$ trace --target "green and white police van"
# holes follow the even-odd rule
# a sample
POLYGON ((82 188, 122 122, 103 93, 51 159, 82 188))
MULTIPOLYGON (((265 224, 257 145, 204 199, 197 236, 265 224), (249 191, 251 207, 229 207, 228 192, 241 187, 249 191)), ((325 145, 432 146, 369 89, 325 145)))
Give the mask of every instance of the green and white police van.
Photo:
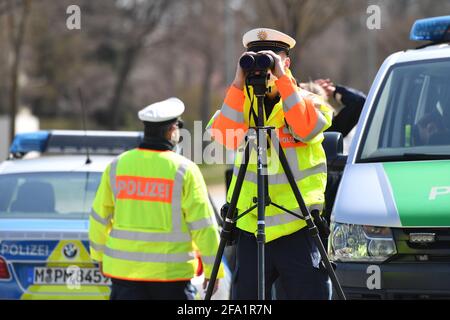
POLYGON ((348 298, 352 299, 390 299, 441 298, 450 297, 450 16, 417 20, 411 31, 411 40, 427 40, 432 42, 419 48, 395 53, 387 58, 378 72, 367 98, 345 166, 339 186, 331 217, 331 233, 328 244, 330 257, 337 265, 337 275, 348 298))

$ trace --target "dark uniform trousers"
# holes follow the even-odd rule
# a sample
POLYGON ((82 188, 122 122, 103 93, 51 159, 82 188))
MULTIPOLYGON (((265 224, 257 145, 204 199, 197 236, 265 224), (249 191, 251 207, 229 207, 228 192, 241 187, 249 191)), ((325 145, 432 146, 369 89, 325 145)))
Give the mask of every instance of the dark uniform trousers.
MULTIPOLYGON (((293 234, 281 237, 265 244, 265 299, 275 298, 292 300, 309 299, 326 300, 331 299, 331 284, 327 272, 322 266, 320 254, 314 242, 305 227, 293 234), (272 287, 276 280, 276 284, 277 292, 272 292, 272 287)), ((236 250, 236 267, 233 274, 232 295, 232 300, 254 300, 258 299, 257 258, 257 244, 255 235, 244 231, 240 230, 236 250)))
POLYGON ((196 291, 189 281, 163 282, 148 282, 128 281, 116 279, 112 279, 112 283, 110 300, 191 300, 194 298, 196 291))

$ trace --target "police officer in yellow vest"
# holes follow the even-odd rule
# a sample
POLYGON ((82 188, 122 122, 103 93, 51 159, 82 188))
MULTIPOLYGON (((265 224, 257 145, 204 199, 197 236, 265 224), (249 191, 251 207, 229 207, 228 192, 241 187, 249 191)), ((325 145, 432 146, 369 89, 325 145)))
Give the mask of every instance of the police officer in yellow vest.
MULTIPOLYGON (((320 97, 299 88, 289 69, 290 63, 289 52, 296 42, 293 38, 281 32, 266 28, 259 28, 247 32, 243 37, 243 46, 248 49, 246 54, 265 53, 274 57, 275 67, 270 73, 268 84, 270 88, 264 100, 265 105, 264 122, 266 126, 274 127, 300 190, 309 209, 321 211, 324 203, 324 193, 326 182, 326 157, 321 144, 324 138, 323 133, 331 124, 332 112, 320 97)), ((273 206, 267 206, 265 219, 266 233, 265 267, 266 273, 266 298, 271 296, 270 288, 277 278, 286 299, 329 299, 331 290, 328 276, 321 262, 319 251, 305 227, 305 222, 273 206)), ((213 138, 230 149, 237 150, 233 177, 227 199, 231 200, 242 155, 242 145, 250 127, 255 127, 255 120, 251 115, 251 107, 257 115, 256 99, 253 95, 251 87, 245 86, 245 73, 238 64, 235 78, 227 93, 221 109, 214 116, 209 126, 213 138)), ((237 260, 233 278, 232 295, 233 299, 257 299, 257 245, 255 236, 257 229, 257 212, 254 210, 236 222, 240 231, 237 243, 237 260)), ((272 154, 273 144, 268 151, 268 178, 270 199, 275 203, 300 214, 298 205, 278 158, 272 154)), ((253 199, 257 196, 256 153, 253 149, 237 207, 240 214, 254 205, 253 199)))
MULTIPOLYGON (((194 252, 200 252, 207 286, 219 241, 217 225, 201 172, 195 164, 184 157, 172 151, 179 141, 181 121, 179 118, 185 109, 183 102, 176 98, 170 99, 150 105, 139 112, 139 118, 144 122, 145 130, 143 143, 138 148, 121 154, 105 170, 93 204, 89 230, 91 257, 100 263, 104 274, 112 279, 111 299, 186 299, 192 296, 193 288, 190 284, 198 263, 194 252)), ((222 267, 218 276, 223 277, 222 267)))

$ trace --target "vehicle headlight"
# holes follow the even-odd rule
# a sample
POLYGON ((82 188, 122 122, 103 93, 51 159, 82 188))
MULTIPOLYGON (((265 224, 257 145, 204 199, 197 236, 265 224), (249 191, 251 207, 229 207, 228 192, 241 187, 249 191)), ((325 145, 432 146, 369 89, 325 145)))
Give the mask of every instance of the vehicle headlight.
POLYGON ((396 254, 396 248, 394 239, 390 228, 337 223, 331 223, 331 233, 329 247, 329 252, 331 260, 339 261, 368 262, 381 262, 396 254))

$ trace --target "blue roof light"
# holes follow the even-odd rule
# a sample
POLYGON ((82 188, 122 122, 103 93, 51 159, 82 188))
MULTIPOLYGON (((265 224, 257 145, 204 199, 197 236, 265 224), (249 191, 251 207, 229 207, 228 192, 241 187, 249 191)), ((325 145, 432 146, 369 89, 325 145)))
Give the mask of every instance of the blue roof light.
POLYGON ((435 42, 439 42, 450 41, 450 16, 442 16, 440 17, 436 17, 417 20, 412 27, 410 35, 410 39, 414 41, 420 41, 427 40, 435 42))
POLYGON ((123 132, 101 131, 53 130, 50 131, 40 131, 18 134, 15 137, 13 142, 10 147, 10 154, 13 158, 20 159, 26 154, 33 151, 49 154, 86 154, 86 147, 90 154, 103 155, 116 155, 137 147, 143 142, 143 132, 123 132))
POLYGON ((23 153, 27 153, 33 151, 44 152, 46 148, 48 140, 50 133, 46 131, 39 131, 35 132, 18 134, 16 135, 12 144, 10 148, 10 153, 15 154, 23 153))

